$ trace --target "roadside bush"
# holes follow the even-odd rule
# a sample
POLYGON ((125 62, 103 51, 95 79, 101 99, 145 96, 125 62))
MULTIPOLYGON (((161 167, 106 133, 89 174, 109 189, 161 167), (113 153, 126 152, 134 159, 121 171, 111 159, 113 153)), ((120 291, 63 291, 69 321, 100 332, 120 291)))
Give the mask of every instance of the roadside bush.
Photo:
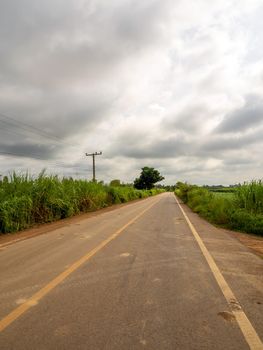
POLYGON ((255 181, 255 180, 250 183, 245 183, 241 186, 237 188, 236 193, 235 191, 236 196, 237 206, 241 208, 252 213, 261 214, 259 213, 263 214, 263 184, 261 180, 255 181))
POLYGON ((192 189, 197 187, 198 186, 194 186, 190 185, 187 183, 178 182, 176 185, 176 189, 175 192, 177 196, 181 198, 184 203, 187 203, 188 201, 188 191, 189 193, 192 189))
POLYGON ((233 202, 232 200, 226 199, 222 197, 217 197, 213 196, 212 200, 208 203, 208 209, 209 215, 208 219, 213 222, 220 225, 228 225, 229 221, 229 218, 234 209, 233 202))
POLYGON ((253 181, 250 183, 246 183, 235 190, 231 196, 227 195, 227 194, 219 196, 215 193, 210 192, 205 188, 190 185, 186 183, 178 183, 175 192, 175 194, 179 197, 194 211, 215 224, 222 225, 229 228, 259 235, 263 235, 263 186, 262 181, 253 181))
POLYGON ((208 191, 202 188, 194 187, 187 192, 187 202, 190 207, 194 210, 198 208, 198 207, 202 207, 207 209, 209 204, 213 198, 213 195, 208 191))
POLYGON ((132 187, 123 185, 119 186, 108 186, 101 183, 70 179, 65 178, 61 179, 57 176, 46 176, 43 171, 37 178, 30 177, 28 174, 22 175, 18 175, 14 172, 9 178, 5 177, 0 183, 0 232, 3 233, 18 231, 39 223, 44 223, 73 216, 81 212, 88 212, 114 204, 119 203, 124 203, 139 198, 143 198, 163 192, 163 190, 154 189, 150 190, 139 190, 132 187))
POLYGON ((32 203, 32 199, 26 195, 19 197, 15 196, 0 203, 0 232, 4 232, 3 233, 16 231, 24 229, 30 226, 31 221, 32 203))
POLYGON ((234 229, 263 236, 263 215, 257 214, 252 214, 248 212, 243 209, 240 209, 233 211, 230 216, 230 219, 229 224, 232 229, 234 229))

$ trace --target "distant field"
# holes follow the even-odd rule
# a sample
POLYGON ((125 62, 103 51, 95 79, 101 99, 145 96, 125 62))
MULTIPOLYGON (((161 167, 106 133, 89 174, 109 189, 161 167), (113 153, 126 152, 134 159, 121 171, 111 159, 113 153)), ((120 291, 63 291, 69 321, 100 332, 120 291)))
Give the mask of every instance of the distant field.
POLYGON ((234 199, 235 197, 235 193, 233 192, 212 192, 214 196, 219 198, 219 197, 223 198, 234 199))
POLYGON ((218 187, 212 186, 210 187, 203 187, 205 188, 211 192, 218 193, 232 193, 236 192, 238 188, 237 186, 235 187, 218 187))

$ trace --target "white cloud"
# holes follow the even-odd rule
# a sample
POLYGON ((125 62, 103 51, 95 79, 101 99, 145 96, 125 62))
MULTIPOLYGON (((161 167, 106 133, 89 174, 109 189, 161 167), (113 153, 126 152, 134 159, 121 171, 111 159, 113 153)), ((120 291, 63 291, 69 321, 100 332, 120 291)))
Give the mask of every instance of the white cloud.
POLYGON ((116 0, 109 2, 102 0, 87 1, 83 0, 63 2, 59 0, 40 3, 31 0, 10 2, 6 0, 1 3, 0 20, 0 113, 4 113, 53 135, 53 139, 40 137, 38 133, 26 132, 17 124, 9 125, 0 120, 0 151, 16 154, 18 158, 1 156, 3 172, 16 168, 37 170, 44 166, 50 167, 51 160, 58 164, 52 170, 66 174, 86 174, 90 166, 83 152, 101 150, 103 154, 98 161, 98 177, 107 181, 117 177, 124 181, 131 181, 145 164, 154 166, 161 170, 169 183, 184 180, 201 183, 230 183, 262 176, 262 164, 259 149, 263 146, 260 132, 263 73, 262 55, 263 51, 262 17, 263 7, 260 1, 214 1, 209 3, 205 0, 191 1, 172 1, 148 0, 143 2, 116 0), (33 161, 34 155, 40 156, 44 161, 33 161), (64 142, 55 142, 54 137, 62 138, 64 142), (19 158, 19 156, 28 154, 29 158, 19 158), (232 135, 234 130, 238 130, 238 135, 232 135), (68 147, 69 143, 76 147, 68 147))

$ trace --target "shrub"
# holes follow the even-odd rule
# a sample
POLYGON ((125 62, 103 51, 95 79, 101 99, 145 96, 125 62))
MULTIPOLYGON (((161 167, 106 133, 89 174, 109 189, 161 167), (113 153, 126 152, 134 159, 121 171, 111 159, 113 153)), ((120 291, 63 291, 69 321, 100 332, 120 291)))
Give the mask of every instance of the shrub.
POLYGON ((205 188, 190 185, 186 183, 178 183, 175 193, 178 196, 196 212, 210 221, 214 223, 245 232, 263 235, 263 186, 262 181, 253 181, 250 183, 246 183, 235 190, 231 196, 227 195, 218 196, 216 193, 212 193, 205 188))
POLYGON ((25 195, 20 197, 15 196, 5 201, 0 203, 0 232, 4 232, 2 233, 17 231, 29 227, 31 222, 32 203, 32 199, 25 195))
POLYGON ((17 231, 31 226, 37 223, 44 223, 72 216, 81 212, 85 212, 95 210, 116 203, 122 203, 139 198, 143 198, 160 193, 163 190, 153 189, 151 191, 143 190, 137 190, 130 186, 107 186, 102 183, 90 182, 83 180, 66 179, 66 178, 61 179, 57 176, 46 176, 42 171, 37 178, 30 177, 28 174, 22 175, 12 174, 9 178, 5 177, 0 183, 0 232, 4 233, 17 231))
POLYGON ((259 235, 263 235, 263 215, 257 214, 252 214, 243 209, 239 209, 234 211, 233 211, 230 216, 230 227, 234 229, 259 235))
POLYGON ((252 213, 259 213, 263 214, 263 184, 261 180, 255 181, 255 180, 249 183, 244 183, 242 186, 238 187, 235 193, 236 197, 237 205, 241 208, 252 213))

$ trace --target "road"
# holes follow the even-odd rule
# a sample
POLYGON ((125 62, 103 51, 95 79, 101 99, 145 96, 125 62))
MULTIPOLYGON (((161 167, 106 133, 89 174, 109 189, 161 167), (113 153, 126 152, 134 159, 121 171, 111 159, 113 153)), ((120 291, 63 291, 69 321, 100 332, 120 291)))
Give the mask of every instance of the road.
POLYGON ((210 349, 250 349, 257 350, 262 349, 263 329, 263 260, 255 255, 224 230, 216 228, 201 219, 184 205, 178 202, 172 193, 165 193, 85 219, 68 223, 54 231, 8 245, 0 246, 1 285, 0 290, 0 349, 7 349, 115 349, 210 349))

